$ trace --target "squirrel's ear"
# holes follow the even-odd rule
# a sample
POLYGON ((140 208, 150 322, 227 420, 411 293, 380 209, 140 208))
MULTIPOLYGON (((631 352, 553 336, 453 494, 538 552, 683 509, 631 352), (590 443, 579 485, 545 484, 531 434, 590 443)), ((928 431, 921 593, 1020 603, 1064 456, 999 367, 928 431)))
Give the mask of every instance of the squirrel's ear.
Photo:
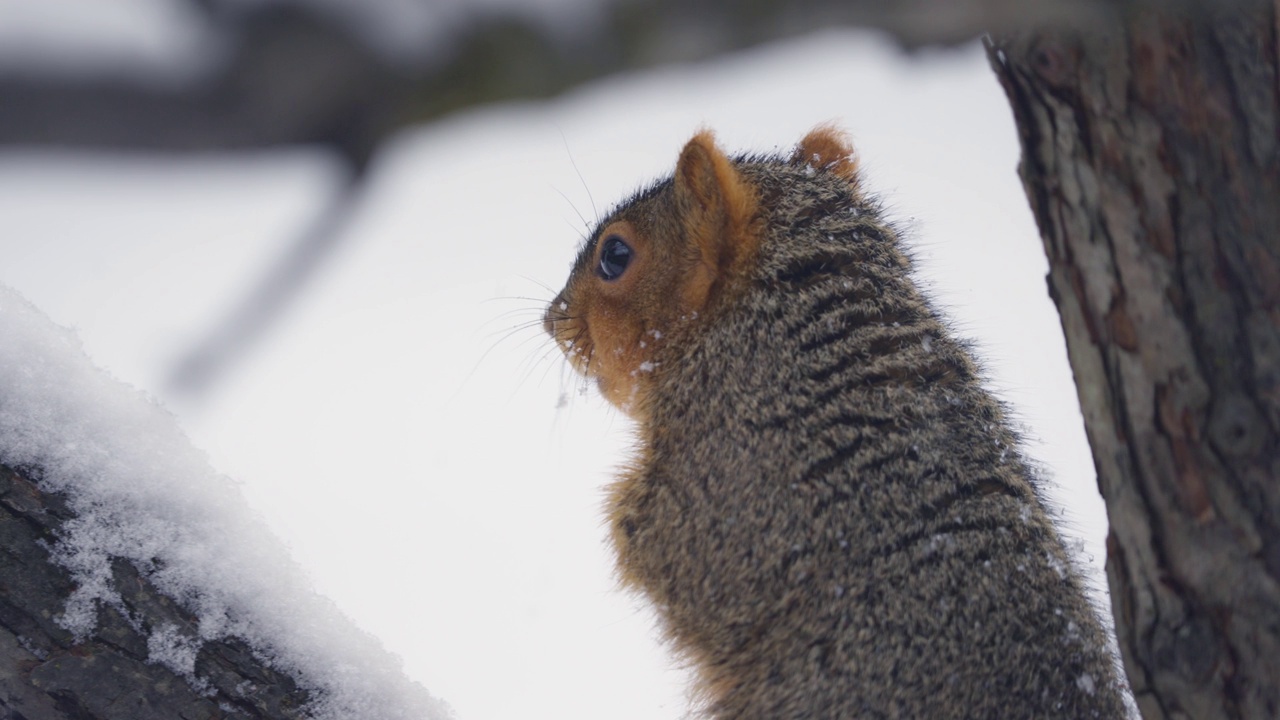
POLYGON ((858 174, 858 161, 850 144, 847 135, 832 124, 824 124, 816 127, 801 140, 791 158, 793 164, 808 165, 817 169, 826 169, 848 180, 856 189, 859 183, 858 174))
POLYGON ((743 261, 754 252, 757 240, 752 223, 758 211, 756 193, 750 183, 743 178, 734 164, 716 146, 711 132, 703 130, 688 141, 681 153, 673 180, 675 196, 685 235, 698 249, 702 267, 686 289, 686 298, 694 307, 704 304, 716 279, 729 272, 735 264, 743 261))
POLYGON ((756 211, 755 193, 731 162, 716 146, 711 132, 704 129, 687 142, 680 155, 674 181, 676 194, 682 213, 707 216, 707 220, 720 220, 731 230, 750 222, 756 211))

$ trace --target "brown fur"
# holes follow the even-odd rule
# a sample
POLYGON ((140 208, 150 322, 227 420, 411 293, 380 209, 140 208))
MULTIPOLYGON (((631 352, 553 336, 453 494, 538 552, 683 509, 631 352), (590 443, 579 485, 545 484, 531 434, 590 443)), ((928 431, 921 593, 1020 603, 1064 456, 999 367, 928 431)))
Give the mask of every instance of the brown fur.
POLYGON ((792 164, 807 164, 817 169, 824 169, 848 181, 851 185, 853 194, 859 194, 858 186, 858 162, 849 143, 847 135, 833 125, 819 125, 801 140, 791 158, 792 164))
POLYGON ((608 512, 621 580, 655 602, 673 645, 696 667, 707 717, 740 720, 794 718, 1123 718, 1120 684, 1104 632, 1041 502, 1000 407, 982 387, 973 362, 917 291, 895 234, 860 191, 852 151, 834 128, 819 127, 788 157, 728 159, 705 131, 685 145, 672 178, 636 195, 605 219, 579 257, 567 285, 547 311, 545 325, 579 371, 597 380, 605 397, 638 419, 640 450, 610 493, 608 512), (623 275, 608 281, 596 272, 603 242, 615 234, 635 253, 623 275))
POLYGON ((698 255, 692 274, 684 281, 682 295, 689 312, 704 312, 716 285, 741 274, 751 261, 758 241, 758 232, 750 226, 757 214, 757 201, 753 189, 741 180, 728 158, 715 146, 712 134, 704 130, 689 141, 679 157, 673 191, 680 214, 682 228, 690 246, 698 255), (725 242, 725 238, 734 238, 736 242, 725 242))

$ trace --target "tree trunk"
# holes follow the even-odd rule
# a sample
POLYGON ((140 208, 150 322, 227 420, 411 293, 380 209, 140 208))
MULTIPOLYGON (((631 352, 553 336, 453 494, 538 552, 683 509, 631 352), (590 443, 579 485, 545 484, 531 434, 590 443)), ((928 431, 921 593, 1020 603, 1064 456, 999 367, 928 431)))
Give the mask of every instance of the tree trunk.
POLYGON ((1280 249, 1280 182, 1276 4, 1268 0, 1206 10, 1194 18, 1171 11, 1137 10, 1120 16, 1105 30, 1087 35, 1061 31, 1030 32, 989 42, 989 55, 1013 107, 1023 149, 1020 171, 1050 261, 1049 288, 1059 308, 1111 530, 1108 540, 1108 576, 1123 662, 1144 718, 1280 718, 1280 249))
POLYGON ((0 718, 34 720, 165 720, 184 719, 299 720, 309 696, 290 678, 255 658, 252 648, 235 641, 204 641, 194 659, 194 673, 204 687, 196 687, 183 675, 155 660, 148 639, 152 629, 171 625, 176 643, 195 636, 194 619, 168 598, 157 592, 128 562, 116 561, 114 582, 121 595, 121 607, 99 606, 97 627, 91 638, 76 639, 55 621, 74 587, 67 571, 51 562, 46 548, 54 542, 59 525, 73 515, 59 497, 44 493, 22 475, 0 464, 0 718))

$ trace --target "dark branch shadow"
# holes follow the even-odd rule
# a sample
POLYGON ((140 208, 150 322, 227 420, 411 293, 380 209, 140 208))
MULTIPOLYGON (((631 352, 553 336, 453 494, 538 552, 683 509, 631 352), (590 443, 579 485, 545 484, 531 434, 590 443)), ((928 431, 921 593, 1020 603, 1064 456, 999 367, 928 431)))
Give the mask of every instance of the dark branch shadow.
POLYGON ((368 173, 362 167, 345 172, 341 185, 323 210, 300 235, 292 247, 264 276, 253 291, 216 326, 205 339, 194 346, 175 364, 166 382, 166 390, 191 399, 205 396, 270 330, 343 242, 347 241, 349 221, 363 194, 368 173))

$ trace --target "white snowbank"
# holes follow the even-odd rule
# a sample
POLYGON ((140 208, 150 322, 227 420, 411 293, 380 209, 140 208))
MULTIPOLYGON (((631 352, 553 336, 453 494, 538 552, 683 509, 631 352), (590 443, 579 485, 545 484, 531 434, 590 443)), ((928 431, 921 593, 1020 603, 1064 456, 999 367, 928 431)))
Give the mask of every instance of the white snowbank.
MULTIPOLYGON (((200 641, 237 635, 313 693, 312 716, 318 720, 346 718, 435 720, 453 717, 449 707, 403 675, 400 660, 383 649, 377 639, 354 626, 329 600, 316 594, 302 570, 292 561, 283 545, 250 510, 234 483, 213 471, 204 455, 190 444, 171 415, 139 392, 111 378, 91 363, 73 332, 57 326, 13 290, 0 285, 0 463, 40 468, 42 489, 64 492, 78 517, 67 523, 53 556, 72 573, 78 587, 59 622, 79 636, 93 631, 96 603, 119 603, 108 564, 113 556, 131 560, 160 589, 198 615, 200 641)), ((152 629, 151 660, 171 667, 199 685, 192 673, 197 640, 176 636, 172 625, 152 629)))

